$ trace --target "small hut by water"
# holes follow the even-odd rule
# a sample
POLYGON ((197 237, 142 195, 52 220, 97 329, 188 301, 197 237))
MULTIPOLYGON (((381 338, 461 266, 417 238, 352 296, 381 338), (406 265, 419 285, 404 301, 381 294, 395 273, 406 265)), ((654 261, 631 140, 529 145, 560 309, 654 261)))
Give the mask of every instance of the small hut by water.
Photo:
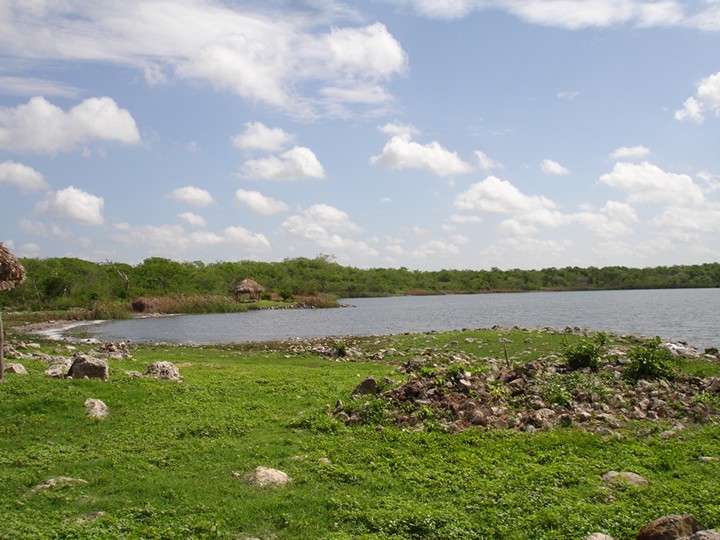
POLYGON ((261 295, 265 290, 265 288, 253 279, 247 278, 238 283, 234 288, 233 291, 238 301, 246 301, 255 302, 259 300, 261 295))
MULTIPOLYGON (((12 290, 15 286, 22 284, 25 280, 26 274, 24 267, 19 262, 16 257, 5 248, 0 241, 0 291, 12 290)), ((4 373, 3 330, 2 319, 0 316, 0 380, 4 380, 4 373)))

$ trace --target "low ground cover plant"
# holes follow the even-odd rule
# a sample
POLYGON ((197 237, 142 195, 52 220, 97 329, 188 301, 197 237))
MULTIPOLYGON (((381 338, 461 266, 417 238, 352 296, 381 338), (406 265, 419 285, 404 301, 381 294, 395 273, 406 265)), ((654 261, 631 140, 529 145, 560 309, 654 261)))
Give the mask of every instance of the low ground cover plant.
MULTIPOLYGON (((133 538, 164 539, 210 538, 215 539, 522 539, 573 540, 601 531, 621 540, 634 538, 643 524, 668 513, 691 513, 707 525, 720 527, 720 507, 713 505, 720 462, 697 458, 718 456, 719 424, 688 422, 675 436, 660 435, 673 427, 676 420, 638 421, 622 431, 603 433, 573 427, 525 432, 479 425, 457 433, 394 425, 382 400, 368 395, 357 399, 367 408, 364 420, 353 424, 335 418, 335 410, 353 403, 352 392, 367 376, 389 380, 383 390, 410 382, 420 371, 407 372, 402 367, 420 358, 426 376, 439 377, 447 391, 470 373, 474 378, 489 372, 488 359, 496 359, 498 371, 513 373, 532 363, 562 366, 564 342, 584 342, 585 336, 511 329, 502 329, 342 339, 345 356, 338 356, 336 341, 209 346, 142 345, 132 348, 132 358, 110 361, 109 381, 56 379, 42 375, 48 364, 38 358, 20 360, 30 373, 25 376, 10 374, 0 390, 0 539, 133 538), (283 488, 256 488, 242 479, 259 465, 282 469, 293 481, 283 488), (179 366, 184 381, 178 383, 125 375, 158 360, 169 360, 179 366), (611 470, 638 472, 650 482, 645 486, 605 485, 601 476, 611 470), (87 417, 82 405, 87 398, 102 399, 111 413, 103 422, 87 417), (32 491, 48 478, 70 477, 85 481, 32 491)), ((601 394, 604 373, 572 372, 561 392, 601 394)), ((441 426, 436 411, 427 405, 421 412, 428 426, 441 426)), ((57 344, 42 342, 40 352, 50 355, 71 354, 57 344)), ((699 360, 706 377, 720 372, 717 363, 699 360)), ((698 398, 713 401, 712 391, 698 398)))

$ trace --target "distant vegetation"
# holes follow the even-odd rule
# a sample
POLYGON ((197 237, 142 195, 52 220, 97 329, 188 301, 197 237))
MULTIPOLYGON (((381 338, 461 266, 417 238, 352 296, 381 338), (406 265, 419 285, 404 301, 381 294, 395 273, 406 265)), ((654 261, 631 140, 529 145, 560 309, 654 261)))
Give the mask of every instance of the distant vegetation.
POLYGON ((358 269, 337 264, 330 256, 322 255, 313 259, 295 258, 272 263, 251 261, 206 263, 198 262, 179 262, 157 257, 149 258, 136 265, 112 262, 98 263, 72 258, 20 259, 28 274, 26 283, 0 296, 0 306, 18 310, 61 310, 77 308, 92 308, 98 305, 130 305, 134 299, 141 297, 191 296, 198 295, 232 298, 231 290, 239 280, 250 277, 265 286, 264 300, 288 300, 311 295, 331 295, 339 298, 402 295, 497 292, 663 288, 707 288, 720 286, 720 263, 649 268, 640 269, 616 266, 601 268, 548 268, 540 270, 456 270, 422 271, 399 268, 358 269))

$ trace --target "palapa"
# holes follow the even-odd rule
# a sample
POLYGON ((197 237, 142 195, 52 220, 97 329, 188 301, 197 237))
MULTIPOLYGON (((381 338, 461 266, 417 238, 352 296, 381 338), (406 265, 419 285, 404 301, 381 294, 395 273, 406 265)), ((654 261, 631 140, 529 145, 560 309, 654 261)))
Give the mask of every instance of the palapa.
MULTIPOLYGON (((26 273, 24 268, 13 254, 8 251, 0 241, 0 291, 10 290, 24 282, 26 277, 26 273)), ((0 316, 0 380, 4 380, 4 331, 2 323, 2 319, 0 316)))
POLYGON ((264 292, 265 288, 253 279, 247 278, 238 283, 233 290, 238 301, 242 299, 257 301, 260 297, 260 294, 264 292))
POLYGON ((0 291, 12 290, 15 286, 22 284, 25 280, 26 275, 24 267, 20 264, 15 256, 7 250, 0 241, 0 291))

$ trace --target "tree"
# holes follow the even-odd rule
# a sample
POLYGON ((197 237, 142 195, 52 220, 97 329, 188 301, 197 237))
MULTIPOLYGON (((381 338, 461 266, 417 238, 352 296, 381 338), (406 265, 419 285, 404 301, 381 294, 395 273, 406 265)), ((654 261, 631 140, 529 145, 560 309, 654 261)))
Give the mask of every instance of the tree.
MULTIPOLYGON (((9 290, 22 283, 25 279, 26 275, 24 267, 19 263, 15 256, 8 251, 0 241, 0 291, 9 290)), ((4 340, 2 320, 0 315, 0 381, 4 381, 4 340)))

